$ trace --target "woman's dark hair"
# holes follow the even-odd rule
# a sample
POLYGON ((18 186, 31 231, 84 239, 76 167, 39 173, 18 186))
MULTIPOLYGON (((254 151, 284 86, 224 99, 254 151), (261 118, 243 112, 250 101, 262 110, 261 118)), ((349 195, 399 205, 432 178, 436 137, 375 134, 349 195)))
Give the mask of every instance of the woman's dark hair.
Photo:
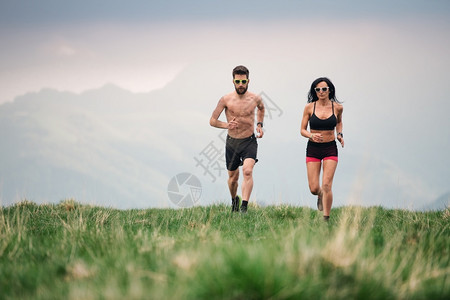
POLYGON ((249 78, 249 71, 245 66, 239 65, 234 68, 232 74, 234 80, 235 75, 246 75, 247 79, 249 78))
POLYGON ((308 103, 314 102, 318 100, 317 94, 314 89, 315 89, 317 85, 321 82, 326 82, 329 88, 329 96, 330 100, 339 103, 341 103, 337 100, 335 92, 335 87, 331 80, 325 77, 320 77, 312 82, 310 90, 308 94, 308 103))

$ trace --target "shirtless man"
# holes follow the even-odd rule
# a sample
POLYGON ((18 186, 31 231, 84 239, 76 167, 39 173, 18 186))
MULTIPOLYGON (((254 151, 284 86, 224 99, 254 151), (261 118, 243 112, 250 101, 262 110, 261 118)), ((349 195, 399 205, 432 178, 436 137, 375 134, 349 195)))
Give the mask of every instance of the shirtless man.
POLYGON ((255 113, 257 107, 257 125, 256 129, 258 138, 262 138, 264 134, 262 127, 265 111, 264 105, 261 97, 253 93, 247 91, 249 82, 249 72, 247 68, 243 66, 238 66, 233 69, 233 83, 235 87, 234 91, 222 97, 219 101, 210 119, 211 126, 228 130, 226 145, 226 164, 228 172, 228 185, 232 200, 232 212, 247 212, 247 206, 253 187, 253 179, 252 174, 254 165, 257 161, 257 141, 254 133, 255 113), (239 166, 243 166, 242 199, 242 204, 240 208, 240 199, 237 193, 239 174, 239 166), (227 121, 226 123, 218 119, 224 109, 227 121))

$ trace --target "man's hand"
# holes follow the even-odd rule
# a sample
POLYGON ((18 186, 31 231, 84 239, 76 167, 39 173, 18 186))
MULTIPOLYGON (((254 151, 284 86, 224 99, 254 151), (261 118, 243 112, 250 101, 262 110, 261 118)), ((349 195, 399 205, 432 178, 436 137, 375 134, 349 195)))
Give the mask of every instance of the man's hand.
POLYGON ((257 138, 262 138, 264 134, 263 128, 259 126, 256 127, 257 134, 257 138))
POLYGON ((232 130, 238 128, 238 122, 236 121, 236 117, 235 117, 229 122, 228 123, 228 129, 232 130))

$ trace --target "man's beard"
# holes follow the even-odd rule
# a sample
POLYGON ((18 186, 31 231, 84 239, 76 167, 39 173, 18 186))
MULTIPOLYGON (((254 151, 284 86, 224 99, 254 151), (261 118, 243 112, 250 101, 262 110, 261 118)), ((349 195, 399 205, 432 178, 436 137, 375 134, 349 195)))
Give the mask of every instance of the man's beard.
POLYGON ((248 88, 248 86, 244 87, 246 88, 235 88, 235 89, 237 93, 237 94, 241 95, 245 94, 248 88))

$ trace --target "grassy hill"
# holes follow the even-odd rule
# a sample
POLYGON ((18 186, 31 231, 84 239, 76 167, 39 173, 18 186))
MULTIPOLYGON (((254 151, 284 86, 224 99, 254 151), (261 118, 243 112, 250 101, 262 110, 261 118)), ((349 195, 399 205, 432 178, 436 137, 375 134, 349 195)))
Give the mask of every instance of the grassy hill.
POLYGON ((5 299, 449 299, 450 292, 450 210, 427 212, 414 212, 402 210, 389 210, 378 207, 365 208, 347 207, 333 209, 330 223, 323 222, 319 213, 309 208, 282 206, 260 208, 251 206, 248 214, 231 214, 230 208, 223 205, 174 210, 170 209, 120 210, 98 207, 84 206, 72 201, 65 201, 55 205, 40 205, 24 202, 0 209, 0 298, 5 299))

